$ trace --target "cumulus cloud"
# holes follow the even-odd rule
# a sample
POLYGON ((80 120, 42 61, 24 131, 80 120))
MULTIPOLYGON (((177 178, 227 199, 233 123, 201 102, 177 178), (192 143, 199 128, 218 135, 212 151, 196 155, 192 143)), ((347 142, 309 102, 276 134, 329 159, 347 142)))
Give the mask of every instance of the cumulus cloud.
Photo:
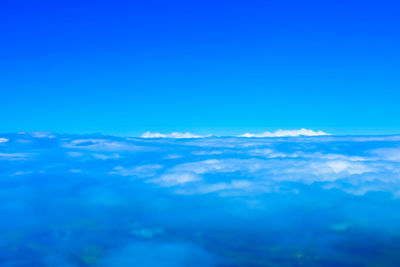
MULTIPOLYGON (((179 164, 167 170, 162 174, 155 178, 150 178, 149 182, 156 183, 162 186, 173 187, 177 187, 177 192, 183 194, 204 194, 218 192, 222 192, 227 196, 229 193, 240 194, 251 192, 269 192, 279 190, 280 187, 285 187, 285 183, 290 182, 305 184, 309 184, 322 182, 326 183, 337 182, 343 179, 358 187, 371 182, 371 176, 361 176, 369 173, 373 173, 383 167, 360 162, 357 158, 353 161, 347 158, 340 159, 340 157, 302 158, 272 158, 270 159, 251 158, 245 159, 228 158, 222 159, 211 159, 179 164), (219 178, 217 180, 210 178, 215 176, 219 178)), ((379 184, 386 183, 385 178, 376 176, 373 180, 379 184)), ((371 191, 373 187, 369 186, 371 191)))
POLYGON ((287 137, 308 136, 324 136, 329 135, 331 134, 318 130, 320 131, 314 131, 309 129, 301 128, 303 129, 295 130, 284 130, 280 129, 273 132, 266 131, 266 132, 258 134, 248 133, 238 136, 240 137, 287 137))
POLYGON ((196 135, 188 132, 184 133, 178 132, 173 132, 169 134, 165 134, 159 133, 158 132, 154 133, 147 131, 140 136, 143 138, 202 138, 211 136, 209 135, 196 135))

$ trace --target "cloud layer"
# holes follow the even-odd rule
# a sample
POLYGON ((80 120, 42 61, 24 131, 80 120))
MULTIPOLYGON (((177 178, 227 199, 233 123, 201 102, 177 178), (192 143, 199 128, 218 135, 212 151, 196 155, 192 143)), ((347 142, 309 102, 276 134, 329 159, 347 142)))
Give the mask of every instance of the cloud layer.
MULTIPOLYGON (((245 133, 237 137, 260 137, 258 138, 267 137, 286 137, 309 136, 322 136, 331 135, 331 134, 324 132, 320 130, 316 131, 308 129, 303 128, 296 130, 284 130, 280 129, 273 132, 267 131, 259 134, 249 133, 245 133)), ((185 133, 177 132, 173 132, 169 134, 164 134, 156 132, 154 133, 147 131, 140 136, 143 138, 203 138, 213 136, 211 135, 198 135, 187 132, 185 133)))
POLYGON ((158 132, 154 133, 147 131, 140 136, 143 138, 184 138, 200 138, 209 137, 210 135, 203 136, 201 135, 196 135, 188 132, 184 133, 178 132, 173 132, 169 134, 165 134, 159 133, 158 132))
POLYGON ((271 132, 267 131, 260 134, 245 133, 245 134, 239 136, 242 137, 287 137, 308 136, 322 136, 329 135, 331 134, 318 130, 320 131, 315 131, 303 128, 302 129, 296 130, 284 130, 280 129, 273 132, 271 132))
POLYGON ((345 137, 329 136, 309 130, 299 130, 295 132, 278 131, 254 138, 232 137, 212 137, 194 138, 192 134, 150 135, 156 138, 128 138, 98 135, 34 135, 26 133, 0 135, 5 141, 0 144, 0 213, 4 215, 0 223, 1 242, 0 265, 5 266, 189 266, 364 266, 373 263, 378 266, 396 266, 400 259, 398 255, 400 240, 400 136, 355 136, 345 137))

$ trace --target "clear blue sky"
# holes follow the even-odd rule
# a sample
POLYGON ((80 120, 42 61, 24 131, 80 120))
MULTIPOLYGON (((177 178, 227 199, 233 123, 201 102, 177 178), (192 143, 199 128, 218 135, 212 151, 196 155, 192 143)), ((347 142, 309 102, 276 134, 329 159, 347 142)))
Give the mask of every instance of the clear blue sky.
POLYGON ((301 127, 324 130, 336 133, 392 133, 400 131, 400 3, 396 1, 231 1, 165 1, 32 1, 2 0, 0 12, 0 132, 47 130, 51 131, 81 133, 96 132, 120 134, 138 134, 146 130, 163 132, 184 131, 225 133, 301 127))

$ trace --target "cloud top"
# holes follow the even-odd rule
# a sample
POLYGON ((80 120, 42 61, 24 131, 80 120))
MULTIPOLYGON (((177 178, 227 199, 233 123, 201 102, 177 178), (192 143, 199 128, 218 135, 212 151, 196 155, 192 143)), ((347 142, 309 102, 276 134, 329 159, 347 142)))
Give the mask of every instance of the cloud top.
POLYGON ((154 132, 147 131, 140 136, 143 138, 184 138, 202 138, 211 136, 209 135, 196 135, 188 132, 184 133, 178 132, 173 132, 169 134, 165 134, 157 132, 153 133, 154 132))
POLYGON ((308 129, 302 128, 303 129, 293 130, 284 130, 280 129, 273 132, 271 132, 267 131, 259 134, 247 133, 243 134, 238 137, 287 137, 308 136, 322 136, 331 135, 331 134, 324 132, 320 130, 316 131, 308 129))
MULTIPOLYGON (((261 138, 266 137, 287 137, 310 136, 327 136, 332 134, 319 130, 315 131, 314 130, 302 128, 303 129, 292 130, 288 130, 280 129, 272 132, 268 131, 261 133, 245 133, 236 137, 257 137, 261 138)), ((143 138, 178 138, 176 139, 183 138, 204 138, 213 136, 215 135, 199 135, 188 132, 174 132, 167 134, 157 132, 153 132, 147 131, 140 136, 143 138)))

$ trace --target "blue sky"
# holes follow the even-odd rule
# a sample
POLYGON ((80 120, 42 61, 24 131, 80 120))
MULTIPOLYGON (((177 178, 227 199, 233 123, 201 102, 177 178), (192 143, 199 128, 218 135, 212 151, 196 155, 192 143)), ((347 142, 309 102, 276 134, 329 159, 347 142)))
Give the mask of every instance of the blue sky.
POLYGON ((398 103, 400 98, 400 53, 399 16, 400 4, 395 1, 66 1, 3 1, 0 11, 0 74, 0 132, 32 131, 43 130, 59 132, 85 133, 96 132, 126 135, 138 135, 146 131, 188 131, 200 133, 235 134, 250 131, 309 128, 340 134, 387 134, 400 132, 398 103))

